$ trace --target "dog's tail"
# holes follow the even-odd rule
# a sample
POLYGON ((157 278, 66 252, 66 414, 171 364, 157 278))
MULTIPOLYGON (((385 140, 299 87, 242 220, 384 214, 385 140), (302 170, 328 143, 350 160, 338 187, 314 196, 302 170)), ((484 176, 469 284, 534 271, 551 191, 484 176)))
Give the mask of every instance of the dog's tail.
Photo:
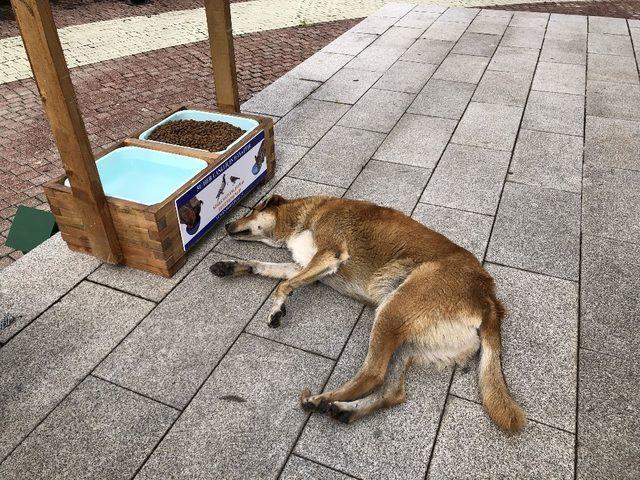
POLYGON ((481 348, 479 368, 479 383, 483 405, 492 419, 501 429, 514 433, 520 431, 526 423, 526 415, 522 409, 511 396, 507 388, 501 366, 501 343, 500 326, 505 313, 504 307, 497 298, 492 295, 484 313, 480 329, 481 348))

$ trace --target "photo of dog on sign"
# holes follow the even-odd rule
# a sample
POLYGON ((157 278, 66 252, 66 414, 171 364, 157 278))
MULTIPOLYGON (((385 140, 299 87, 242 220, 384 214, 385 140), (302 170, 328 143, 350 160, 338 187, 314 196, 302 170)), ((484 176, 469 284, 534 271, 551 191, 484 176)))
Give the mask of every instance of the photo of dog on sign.
POLYGON ((189 202, 179 208, 178 212, 180 223, 185 225, 188 234, 193 235, 198 231, 201 220, 201 211, 203 202, 196 197, 193 197, 189 202))

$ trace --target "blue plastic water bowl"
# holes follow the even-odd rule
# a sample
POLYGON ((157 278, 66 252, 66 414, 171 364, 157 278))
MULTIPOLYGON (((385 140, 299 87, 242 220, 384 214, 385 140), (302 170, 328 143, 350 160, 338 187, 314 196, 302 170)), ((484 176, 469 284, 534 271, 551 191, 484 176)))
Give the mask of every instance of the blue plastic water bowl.
MULTIPOLYGON (((245 118, 217 113, 192 110, 181 110, 171 115, 142 133, 139 137, 139 139, 151 141, 162 144, 168 143, 155 141, 148 138, 153 131, 158 127, 170 121, 188 120, 205 121, 214 121, 225 122, 245 130, 245 133, 223 150, 213 153, 218 153, 222 154, 226 152, 242 141, 249 133, 259 125, 258 121, 249 118, 245 118)), ((208 151, 201 149, 197 149, 189 147, 180 147, 183 148, 189 148, 196 151, 208 151)))
MULTIPOLYGON (((204 160, 191 157, 137 147, 125 146, 114 150, 97 160, 96 164, 105 195, 131 201, 145 205, 151 205, 159 203, 165 200, 208 166, 204 160)), ((69 186, 69 179, 65 179, 65 185, 69 186)))

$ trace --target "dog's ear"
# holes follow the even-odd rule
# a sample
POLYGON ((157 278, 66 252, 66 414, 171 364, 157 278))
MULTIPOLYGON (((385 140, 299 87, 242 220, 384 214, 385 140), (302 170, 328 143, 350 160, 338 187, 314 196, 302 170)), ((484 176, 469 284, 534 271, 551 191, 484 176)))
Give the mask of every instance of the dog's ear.
POLYGON ((274 194, 259 203, 255 208, 256 211, 261 211, 268 207, 276 207, 285 203, 287 200, 283 197, 277 194, 274 194))

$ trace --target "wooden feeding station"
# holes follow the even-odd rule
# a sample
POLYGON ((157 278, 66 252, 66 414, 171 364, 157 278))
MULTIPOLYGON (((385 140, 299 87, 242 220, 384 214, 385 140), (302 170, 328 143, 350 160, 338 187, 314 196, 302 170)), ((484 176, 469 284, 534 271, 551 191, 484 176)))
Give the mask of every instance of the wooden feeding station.
POLYGON ((76 99, 48 0, 11 0, 31 66, 66 174, 44 185, 45 192, 61 233, 70 249, 93 255, 109 263, 120 264, 170 277, 184 264, 186 252, 222 217, 256 186, 272 177, 275 161, 272 119, 265 117, 240 113, 237 86, 229 0, 204 0, 209 34, 218 111, 212 112, 182 108, 167 115, 106 151, 93 155, 76 99), (157 127, 166 123, 180 120, 226 122, 245 131, 227 147, 216 152, 157 141, 148 138, 157 127))

